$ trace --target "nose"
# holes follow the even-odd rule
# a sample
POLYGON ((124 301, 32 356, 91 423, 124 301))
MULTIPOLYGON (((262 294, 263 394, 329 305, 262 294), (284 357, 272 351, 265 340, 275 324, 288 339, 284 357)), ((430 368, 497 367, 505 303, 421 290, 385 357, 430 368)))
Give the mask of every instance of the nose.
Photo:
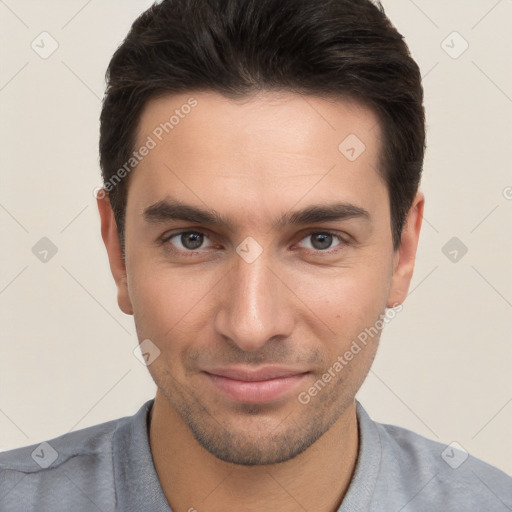
POLYGON ((276 337, 283 338, 289 337, 293 331, 294 321, 291 297, 292 293, 277 276, 279 274, 263 254, 250 264, 238 256, 231 271, 225 277, 219 305, 216 312, 215 325, 216 332, 228 338, 244 351, 255 351, 264 346, 266 342, 276 337))

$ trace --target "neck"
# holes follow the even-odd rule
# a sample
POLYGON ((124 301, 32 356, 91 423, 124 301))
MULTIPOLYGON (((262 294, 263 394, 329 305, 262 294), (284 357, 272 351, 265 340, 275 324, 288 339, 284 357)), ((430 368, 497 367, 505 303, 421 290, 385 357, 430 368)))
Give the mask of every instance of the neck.
POLYGON ((152 409, 149 437, 152 456, 162 489, 172 510, 196 512, 222 512, 231 509, 235 502, 238 509, 247 511, 276 510, 283 512, 302 510, 314 510, 320 512, 336 512, 348 488, 355 466, 358 450, 358 432, 355 403, 351 403, 332 427, 306 450, 292 459, 278 464, 254 466, 246 466, 229 463, 216 458, 201 446, 162 394, 158 390, 152 409))

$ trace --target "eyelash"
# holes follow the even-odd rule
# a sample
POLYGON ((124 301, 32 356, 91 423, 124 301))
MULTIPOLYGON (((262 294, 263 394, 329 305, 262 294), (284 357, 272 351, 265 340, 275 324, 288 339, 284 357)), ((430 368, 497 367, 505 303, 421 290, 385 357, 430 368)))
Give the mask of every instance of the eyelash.
MULTIPOLYGON (((299 242, 315 234, 320 234, 329 235, 337 238, 340 244, 332 249, 326 249, 324 250, 306 249, 318 254, 328 254, 330 255, 338 251, 343 249, 344 246, 349 244, 349 241, 343 237, 341 233, 329 230, 312 230, 302 237, 299 242)), ((170 240, 180 235, 189 233, 198 234, 208 237, 206 232, 199 230, 192 230, 184 230, 164 235, 161 239, 161 243, 167 246, 166 248, 174 252, 178 252, 187 256, 195 256, 205 251, 201 249, 195 250, 184 250, 173 247, 172 250, 168 247, 170 240)))

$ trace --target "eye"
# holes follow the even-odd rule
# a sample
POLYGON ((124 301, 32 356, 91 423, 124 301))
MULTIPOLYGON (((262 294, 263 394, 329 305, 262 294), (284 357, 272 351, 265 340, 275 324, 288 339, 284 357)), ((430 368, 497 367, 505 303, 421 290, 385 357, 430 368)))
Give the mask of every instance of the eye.
POLYGON ((337 239, 339 243, 334 246, 335 247, 342 245, 344 241, 338 234, 328 231, 322 231, 320 232, 314 232, 310 233, 303 239, 299 245, 303 247, 305 246, 300 244, 310 239, 311 241, 308 248, 307 244, 306 247, 308 249, 312 249, 316 251, 325 251, 331 249, 334 240, 337 239))
POLYGON ((205 240, 209 240, 207 236, 201 232, 195 231, 183 231, 176 233, 172 234, 165 237, 163 241, 165 242, 169 242, 173 245, 175 245, 178 249, 189 252, 199 250, 201 246, 205 240), (173 238, 175 241, 173 242, 173 238))
MULTIPOLYGON (((201 249, 205 249, 204 245, 207 241, 211 241, 206 234, 200 231, 181 231, 176 233, 172 233, 162 238, 163 244, 169 244, 179 252, 189 253, 200 252, 201 249)), ((342 247, 346 242, 339 233, 328 231, 316 231, 310 233, 299 242, 298 246, 317 252, 330 252, 342 247)))

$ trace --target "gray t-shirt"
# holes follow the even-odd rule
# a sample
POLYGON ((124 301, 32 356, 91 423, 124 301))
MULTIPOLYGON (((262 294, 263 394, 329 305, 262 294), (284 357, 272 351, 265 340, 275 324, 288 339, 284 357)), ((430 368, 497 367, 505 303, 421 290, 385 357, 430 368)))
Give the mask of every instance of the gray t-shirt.
MULTIPOLYGON (((148 429, 149 412, 154 400, 148 400, 134 416, 122 418, 65 434, 50 441, 0 453, 0 512, 106 512, 115 510, 125 512, 167 512, 171 511, 160 485, 149 446, 148 429)), ((368 511, 375 512, 468 512, 472 511, 491 512, 512 511, 512 478, 501 471, 471 456, 451 445, 447 446, 427 439, 403 428, 376 423, 370 418, 361 405, 356 403, 360 438, 360 448, 354 476, 338 512, 368 511)), ((232 510, 239 510, 235 502, 232 510)))

